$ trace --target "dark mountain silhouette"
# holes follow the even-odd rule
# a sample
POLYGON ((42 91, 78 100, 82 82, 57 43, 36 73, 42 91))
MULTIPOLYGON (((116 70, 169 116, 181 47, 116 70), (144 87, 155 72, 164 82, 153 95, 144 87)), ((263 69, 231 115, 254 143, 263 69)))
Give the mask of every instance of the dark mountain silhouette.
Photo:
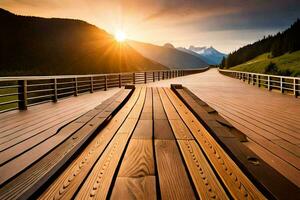
POLYGON ((221 67, 229 68, 243 63, 248 61, 262 54, 271 52, 271 57, 277 57, 282 55, 286 53, 291 53, 300 50, 300 21, 298 18, 295 23, 291 27, 284 31, 278 33, 274 36, 270 35, 252 44, 247 45, 233 52, 228 55, 227 59, 223 60, 221 67))
POLYGON ((125 42, 123 43, 117 43, 111 35, 95 26, 79 20, 51 18, 52 19, 45 18, 21 16, 15 15, 5 10, 0 9, 0 75, 40 75, 63 74, 80 74, 103 73, 144 70, 167 69, 163 65, 154 62, 144 57, 125 42))
POLYGON ((159 46, 151 44, 134 41, 129 41, 129 43, 132 47, 138 51, 144 56, 161 64, 170 68, 202 68, 207 66, 209 65, 200 58, 185 52, 183 52, 177 49, 171 44, 167 44, 163 46, 159 46))
POLYGON ((175 48, 171 43, 168 43, 164 44, 164 47, 171 48, 175 48))

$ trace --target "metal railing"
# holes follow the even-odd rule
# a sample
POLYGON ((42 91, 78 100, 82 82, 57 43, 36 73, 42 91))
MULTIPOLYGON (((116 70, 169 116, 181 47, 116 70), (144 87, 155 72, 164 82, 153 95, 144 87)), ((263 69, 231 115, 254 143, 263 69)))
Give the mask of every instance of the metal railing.
POLYGON ((234 78, 239 79, 250 84, 255 85, 259 87, 263 87, 268 89, 269 91, 274 90, 280 91, 282 93, 290 94, 296 96, 294 97, 298 97, 300 92, 300 78, 298 77, 279 76, 273 75, 254 73, 238 71, 228 70, 219 69, 220 73, 234 78))
POLYGON ((92 93, 98 90, 107 90, 108 88, 121 87, 127 84, 144 84, 149 82, 153 82, 201 72, 207 70, 207 68, 203 68, 201 69, 170 70, 160 71, 150 71, 138 72, 118 73, 104 74, 82 75, 49 76, 0 77, 0 113, 6 111, 18 109, 22 110, 26 110, 28 106, 31 106, 51 101, 56 102, 60 99, 72 96, 77 96, 86 93, 92 93))

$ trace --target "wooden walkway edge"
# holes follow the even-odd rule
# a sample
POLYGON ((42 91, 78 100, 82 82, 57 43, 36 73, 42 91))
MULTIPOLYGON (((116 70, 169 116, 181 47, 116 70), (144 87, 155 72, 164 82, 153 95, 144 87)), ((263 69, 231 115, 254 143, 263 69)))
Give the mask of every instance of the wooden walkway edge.
POLYGON ((177 95, 193 113, 197 118, 206 128, 210 133, 220 144, 228 154, 250 178, 262 190, 267 194, 269 198, 283 199, 290 195, 295 196, 299 196, 300 192, 298 187, 274 169, 241 142, 245 142, 241 132, 234 128, 230 123, 220 116, 217 112, 196 96, 186 88, 179 85, 172 85, 171 88, 177 95))

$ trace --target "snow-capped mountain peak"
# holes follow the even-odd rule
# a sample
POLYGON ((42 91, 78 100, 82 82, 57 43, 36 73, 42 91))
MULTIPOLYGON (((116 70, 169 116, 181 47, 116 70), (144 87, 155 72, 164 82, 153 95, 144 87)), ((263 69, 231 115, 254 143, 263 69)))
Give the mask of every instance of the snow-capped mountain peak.
POLYGON ((188 50, 196 53, 201 55, 202 56, 207 58, 207 62, 210 64, 220 64, 220 63, 225 55, 225 58, 227 55, 223 53, 220 52, 211 46, 209 47, 203 46, 205 47, 196 47, 192 45, 188 48, 188 50))

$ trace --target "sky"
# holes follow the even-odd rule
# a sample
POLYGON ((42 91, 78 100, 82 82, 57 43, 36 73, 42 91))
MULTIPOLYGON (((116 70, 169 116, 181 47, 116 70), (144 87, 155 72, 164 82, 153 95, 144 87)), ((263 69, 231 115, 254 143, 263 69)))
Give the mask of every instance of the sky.
POLYGON ((165 43, 172 43, 175 47, 203 46, 212 46, 223 52, 228 53, 238 49, 240 47, 253 42, 261 38, 265 35, 274 34, 287 28, 298 18, 300 18, 300 0, 0 0, 0 7, 20 15, 25 15, 47 17, 72 18, 84 20, 101 28, 112 34, 119 31, 124 31, 129 39, 161 45, 165 43))

